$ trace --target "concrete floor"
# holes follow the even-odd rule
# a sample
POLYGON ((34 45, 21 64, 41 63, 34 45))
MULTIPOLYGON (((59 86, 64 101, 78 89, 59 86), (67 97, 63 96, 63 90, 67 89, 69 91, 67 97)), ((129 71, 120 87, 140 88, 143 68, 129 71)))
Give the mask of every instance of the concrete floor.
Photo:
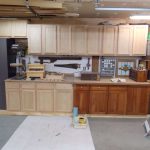
POLYGON ((24 120, 26 117, 27 116, 0 116, 0 150, 3 146, 8 140, 12 135, 14 132, 18 127, 24 120))
MULTIPOLYGON (((145 131, 144 133, 144 129, 142 125, 145 119, 145 118, 117 118, 94 118, 90 117, 89 119, 88 117, 91 132, 93 140, 95 147, 96 150, 128 150, 126 149, 133 150, 145 150, 149 149, 150 145, 150 137, 144 137, 145 131)), ((24 120, 27 116, 0 116, 0 149, 2 148, 14 132, 18 127, 24 120)))

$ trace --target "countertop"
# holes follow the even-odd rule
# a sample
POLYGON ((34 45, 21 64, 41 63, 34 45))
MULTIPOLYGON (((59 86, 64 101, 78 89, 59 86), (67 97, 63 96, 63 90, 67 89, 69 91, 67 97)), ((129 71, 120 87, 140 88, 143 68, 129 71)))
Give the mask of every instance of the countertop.
POLYGON ((150 82, 137 82, 133 80, 128 78, 123 78, 126 79, 126 82, 116 82, 118 83, 112 82, 110 79, 112 78, 100 78, 100 80, 99 81, 91 80, 82 80, 79 78, 74 77, 72 76, 68 76, 68 75, 64 77, 64 80, 60 81, 53 81, 45 79, 41 80, 43 79, 29 80, 16 80, 12 78, 4 80, 7 82, 36 82, 34 83, 39 82, 44 82, 48 83, 46 82, 55 83, 63 83, 78 84, 91 84, 106 85, 143 85, 150 86, 150 82))

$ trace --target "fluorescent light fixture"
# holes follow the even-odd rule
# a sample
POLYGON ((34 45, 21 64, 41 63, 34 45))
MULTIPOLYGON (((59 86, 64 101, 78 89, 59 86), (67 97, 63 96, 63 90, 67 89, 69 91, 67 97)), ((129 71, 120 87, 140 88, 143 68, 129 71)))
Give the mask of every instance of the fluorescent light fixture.
POLYGON ((130 19, 134 19, 137 20, 135 19, 139 20, 137 19, 142 20, 150 20, 150 15, 133 15, 135 16, 130 16, 130 19))
POLYGON ((115 7, 96 7, 95 10, 100 11, 150 11, 150 8, 129 8, 115 7))

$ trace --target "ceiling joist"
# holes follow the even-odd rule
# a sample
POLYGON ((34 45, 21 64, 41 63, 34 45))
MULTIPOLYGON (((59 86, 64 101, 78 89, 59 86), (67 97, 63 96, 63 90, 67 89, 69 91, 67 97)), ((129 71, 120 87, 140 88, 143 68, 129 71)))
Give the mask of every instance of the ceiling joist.
MULTIPOLYGON (((62 7, 62 3, 48 0, 29 0, 29 4, 32 8, 32 6, 46 8, 57 8, 61 9, 62 7)), ((0 0, 0 5, 9 5, 16 6, 17 5, 21 6, 25 6, 26 0, 10 0, 12 1, 8 0, 0 0)))

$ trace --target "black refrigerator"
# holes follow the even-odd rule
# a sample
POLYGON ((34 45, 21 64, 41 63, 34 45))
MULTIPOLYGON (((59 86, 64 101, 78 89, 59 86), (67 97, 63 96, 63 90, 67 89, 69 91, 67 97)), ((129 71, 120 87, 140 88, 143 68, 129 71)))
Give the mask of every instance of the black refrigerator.
POLYGON ((15 63, 16 61, 16 51, 13 51, 11 48, 12 44, 15 44, 15 39, 4 39, 0 38, 0 109, 6 109, 6 105, 5 88, 5 79, 7 79, 16 75, 16 68, 14 68, 10 67, 10 63, 15 63))

